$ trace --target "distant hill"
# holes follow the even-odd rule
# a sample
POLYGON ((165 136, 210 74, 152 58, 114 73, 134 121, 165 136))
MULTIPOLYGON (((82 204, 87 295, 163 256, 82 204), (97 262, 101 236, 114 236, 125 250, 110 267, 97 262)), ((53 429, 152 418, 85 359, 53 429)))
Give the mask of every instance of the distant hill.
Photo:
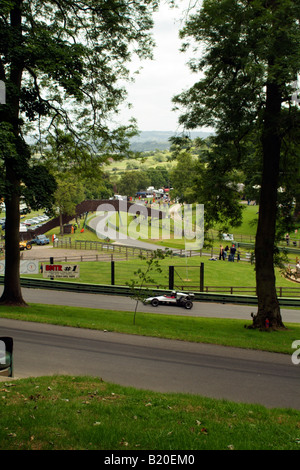
MULTIPOLYGON (((135 136, 130 139, 131 143, 130 148, 134 151, 139 152, 143 152, 159 150, 168 150, 170 146, 170 142, 169 141, 170 137, 177 136, 181 134, 176 132, 170 131, 141 131, 139 135, 135 136)), ((192 131, 187 134, 193 139, 199 137, 204 139, 213 134, 212 132, 196 131, 192 131)), ((26 140, 29 145, 33 145, 37 142, 33 137, 26 137, 26 140)))
MULTIPOLYGON (((168 131, 141 131, 140 135, 131 138, 131 150, 143 152, 146 151, 165 150, 169 149, 170 145, 169 139, 173 136, 178 135, 176 132, 168 131)), ((188 133, 192 139, 199 137, 204 139, 213 133, 210 132, 200 132, 193 131, 188 133)))

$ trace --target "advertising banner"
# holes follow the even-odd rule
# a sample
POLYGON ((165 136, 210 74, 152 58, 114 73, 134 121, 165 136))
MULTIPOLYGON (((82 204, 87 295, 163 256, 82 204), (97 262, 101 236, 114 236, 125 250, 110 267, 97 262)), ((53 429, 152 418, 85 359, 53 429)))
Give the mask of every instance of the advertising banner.
POLYGON ((43 267, 43 277, 46 278, 78 278, 80 273, 79 265, 51 264, 45 264, 43 267))

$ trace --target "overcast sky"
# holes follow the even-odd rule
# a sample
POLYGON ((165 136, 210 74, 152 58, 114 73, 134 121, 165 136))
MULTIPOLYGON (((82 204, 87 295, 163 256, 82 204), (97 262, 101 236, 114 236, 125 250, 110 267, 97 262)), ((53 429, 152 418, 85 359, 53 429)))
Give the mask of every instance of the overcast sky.
POLYGON ((196 80, 196 75, 192 74, 186 64, 189 58, 188 54, 179 52, 181 44, 178 33, 181 26, 180 19, 183 16, 184 10, 189 4, 189 0, 181 0, 182 10, 172 9, 168 6, 163 1, 158 12, 154 14, 155 26, 153 32, 154 39, 157 44, 153 52, 154 56, 154 60, 145 60, 139 63, 134 63, 137 69, 139 64, 143 67, 139 75, 136 76, 135 82, 127 87, 129 95, 128 100, 134 107, 130 110, 122 113, 122 123, 126 125, 126 119, 131 116, 137 119, 139 129, 143 131, 178 131, 178 114, 171 110, 173 105, 171 101, 172 97, 193 84, 196 80))

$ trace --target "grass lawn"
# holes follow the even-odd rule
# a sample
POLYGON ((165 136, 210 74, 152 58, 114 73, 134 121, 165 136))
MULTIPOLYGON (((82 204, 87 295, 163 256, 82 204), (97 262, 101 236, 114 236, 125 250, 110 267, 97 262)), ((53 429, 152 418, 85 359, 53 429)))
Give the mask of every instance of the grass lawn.
MULTIPOLYGON (((1 392, 0 411, 1 415, 0 442, 0 450, 115 450, 120 452, 119 456, 129 455, 128 450, 187 450, 189 455, 195 450, 299 450, 300 442, 300 412, 294 410, 268 409, 261 406, 238 404, 223 400, 215 400, 198 396, 179 394, 164 394, 138 390, 103 382, 98 378, 54 376, 52 377, 30 378, 0 384, 1 392)), ((131 453, 137 458, 138 453, 131 453)))

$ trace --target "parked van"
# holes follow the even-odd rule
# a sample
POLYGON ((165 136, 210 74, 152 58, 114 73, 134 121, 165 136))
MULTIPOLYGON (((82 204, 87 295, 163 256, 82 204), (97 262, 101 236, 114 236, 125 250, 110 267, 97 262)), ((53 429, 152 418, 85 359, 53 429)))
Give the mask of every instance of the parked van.
POLYGON ((127 196, 118 195, 114 195, 114 196, 109 199, 111 200, 127 200, 127 196))

